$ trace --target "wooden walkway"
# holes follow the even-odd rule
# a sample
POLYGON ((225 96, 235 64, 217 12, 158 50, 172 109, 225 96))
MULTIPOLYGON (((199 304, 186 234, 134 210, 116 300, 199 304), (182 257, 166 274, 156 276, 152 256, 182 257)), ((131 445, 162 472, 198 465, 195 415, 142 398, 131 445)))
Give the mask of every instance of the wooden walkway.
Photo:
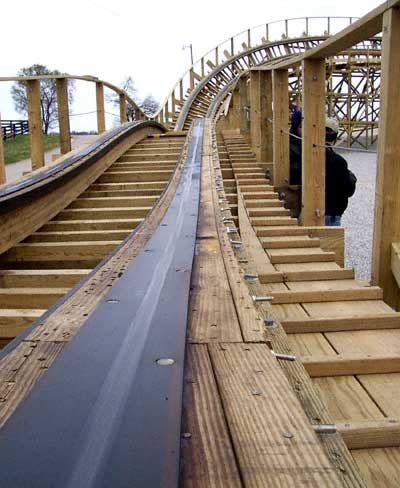
POLYGON ((299 227, 281 203, 243 137, 228 131, 226 137, 218 136, 218 155, 205 162, 203 192, 204 202, 214 202, 213 209, 204 210, 200 221, 193 287, 189 339, 186 430, 195 434, 186 448, 186 481, 194 486, 215 486, 228 474, 240 486, 303 486, 399 486, 400 436, 400 374, 400 315, 382 301, 382 289, 354 280, 353 270, 343 269, 335 260, 335 253, 321 248, 321 240, 313 235, 313 228, 299 227), (297 455, 301 456, 303 470, 291 471, 290 464, 297 455), (346 447, 335 433, 315 434, 313 430, 335 430, 341 433, 346 447), (217 459, 210 472, 206 459, 217 459), (324 472, 312 468, 317 459, 324 472), (327 468, 326 459, 335 467, 334 471, 327 468), (309 436, 305 445, 298 440, 309 436), (279 452, 279 461, 272 455, 279 452), (239 224, 240 236, 235 228, 239 224), (220 253, 217 234, 221 242, 220 253))

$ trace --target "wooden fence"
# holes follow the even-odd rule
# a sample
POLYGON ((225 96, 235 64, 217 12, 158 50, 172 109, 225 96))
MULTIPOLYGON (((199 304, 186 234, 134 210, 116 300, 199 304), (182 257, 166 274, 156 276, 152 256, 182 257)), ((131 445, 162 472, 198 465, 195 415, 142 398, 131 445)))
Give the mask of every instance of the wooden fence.
POLYGON ((6 139, 14 138, 18 135, 29 134, 29 125, 28 120, 2 120, 1 123, 2 136, 3 140, 8 140, 6 139))

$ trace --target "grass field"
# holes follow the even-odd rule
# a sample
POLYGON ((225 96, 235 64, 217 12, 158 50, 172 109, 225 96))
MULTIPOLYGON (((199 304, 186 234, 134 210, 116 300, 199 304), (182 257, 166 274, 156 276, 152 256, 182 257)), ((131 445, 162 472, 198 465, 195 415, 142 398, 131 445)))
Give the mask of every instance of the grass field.
MULTIPOLYGON (((5 164, 10 164, 22 160, 30 158, 30 146, 29 135, 20 135, 13 139, 9 139, 6 141, 4 141, 4 150, 5 164)), ((43 135, 43 142, 45 151, 52 149, 59 146, 59 134, 52 134, 50 135, 43 135)))

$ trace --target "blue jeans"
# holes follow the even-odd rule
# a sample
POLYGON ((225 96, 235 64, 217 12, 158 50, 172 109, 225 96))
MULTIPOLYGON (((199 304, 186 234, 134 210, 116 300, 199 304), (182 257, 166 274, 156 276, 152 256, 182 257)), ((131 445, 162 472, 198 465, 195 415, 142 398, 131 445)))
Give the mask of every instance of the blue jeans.
POLYGON ((325 215, 325 225, 328 226, 341 226, 341 216, 337 216, 325 215))

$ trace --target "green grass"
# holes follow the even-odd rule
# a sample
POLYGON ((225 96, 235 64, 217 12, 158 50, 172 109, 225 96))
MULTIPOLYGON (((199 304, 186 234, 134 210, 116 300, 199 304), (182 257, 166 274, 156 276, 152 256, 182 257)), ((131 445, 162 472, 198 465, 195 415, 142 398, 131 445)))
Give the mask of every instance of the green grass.
MULTIPOLYGON (((10 164, 22 160, 30 158, 30 146, 29 135, 20 135, 13 139, 9 139, 4 142, 4 150, 5 164, 10 164)), ((43 143, 45 151, 52 149, 59 146, 59 134, 51 134, 49 135, 43 135, 43 143)))

